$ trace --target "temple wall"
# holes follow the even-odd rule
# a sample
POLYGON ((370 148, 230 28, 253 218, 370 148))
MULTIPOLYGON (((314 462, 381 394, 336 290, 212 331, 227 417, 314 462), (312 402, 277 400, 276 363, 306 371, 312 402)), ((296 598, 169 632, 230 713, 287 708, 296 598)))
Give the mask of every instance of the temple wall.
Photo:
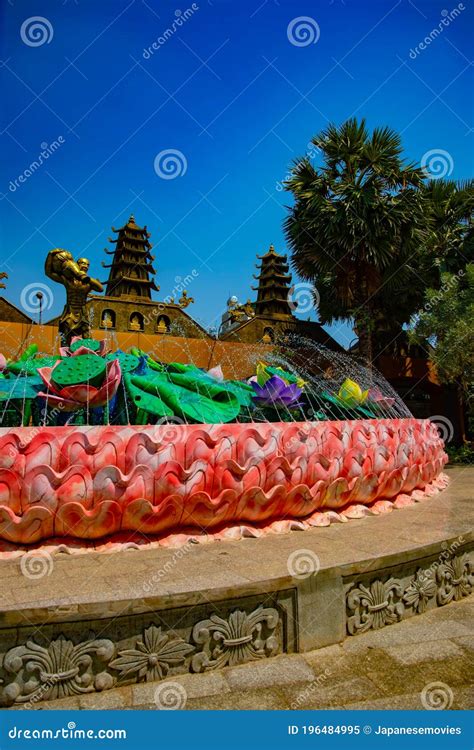
POLYGON ((157 325, 160 318, 164 318, 171 328, 171 332, 179 336, 203 338, 207 336, 206 331, 193 320, 188 310, 184 310, 177 305, 161 303, 145 299, 131 299, 126 297, 112 298, 103 296, 91 296, 87 306, 88 314, 92 313, 94 317, 90 318, 92 325, 100 326, 102 333, 106 329, 101 324, 103 313, 107 311, 114 316, 114 330, 118 332, 129 332, 131 328, 130 323, 132 316, 138 315, 141 323, 141 328, 146 334, 153 335, 157 334, 157 325))
MULTIPOLYGON (((221 364, 225 378, 244 379, 255 373, 255 362, 264 358, 273 348, 269 345, 245 343, 230 341, 216 341, 208 337, 200 339, 196 338, 175 337, 168 334, 149 334, 137 332, 107 332, 102 329, 94 329, 91 335, 97 339, 107 338, 110 350, 119 349, 126 351, 133 347, 137 347, 153 355, 156 359, 166 362, 179 361, 184 363, 193 362, 196 366, 208 369, 221 364)), ((456 394, 453 390, 438 383, 434 370, 426 360, 405 358, 381 357, 377 362, 377 367, 399 393, 415 416, 425 418, 434 415, 443 415, 452 423, 454 432, 454 443, 458 443, 463 439, 465 431, 463 412, 456 394)), ((57 326, 48 325, 41 326, 28 323, 0 321, 0 352, 8 358, 16 359, 29 344, 36 343, 40 353, 57 353, 60 345, 57 326)))
MULTIPOLYGON (((255 361, 265 356, 273 347, 260 344, 250 344, 193 338, 175 337, 165 334, 154 335, 137 332, 112 332, 96 329, 91 334, 94 339, 107 339, 110 350, 121 349, 126 351, 133 347, 137 347, 149 353, 157 359, 166 362, 179 361, 184 363, 193 362, 196 366, 208 369, 220 364, 227 378, 245 378, 255 373, 255 361)), ((43 326, 0 321, 0 350, 7 358, 17 358, 28 345, 36 343, 40 353, 57 353, 60 345, 57 327, 48 325, 43 326)))
MULTIPOLYGON (((255 358, 261 358, 273 348, 269 345, 231 341, 216 341, 210 338, 196 338, 176 337, 169 334, 151 334, 132 331, 123 332, 94 329, 91 336, 99 340, 106 338, 111 350, 120 349, 127 351, 132 347, 137 347, 153 355, 156 359, 166 362, 178 361, 195 363, 199 367, 208 368, 221 364, 226 377, 246 377, 253 373, 255 358)), ((47 325, 35 325, 23 323, 0 321, 0 350, 7 358, 17 358, 29 344, 36 343, 41 353, 57 353, 60 345, 57 326, 47 325)), ((402 379, 418 379, 434 384, 438 384, 434 370, 429 362, 420 359, 381 357, 377 363, 377 367, 390 381, 402 379)))

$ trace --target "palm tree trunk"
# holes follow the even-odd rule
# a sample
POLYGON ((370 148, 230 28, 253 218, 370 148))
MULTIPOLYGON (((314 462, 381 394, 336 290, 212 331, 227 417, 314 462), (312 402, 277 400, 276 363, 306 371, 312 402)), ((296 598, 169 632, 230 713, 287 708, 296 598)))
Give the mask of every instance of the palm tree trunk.
POLYGON ((364 311, 360 317, 356 317, 355 322, 355 326, 358 337, 358 343, 359 341, 358 350, 359 354, 368 368, 372 368, 373 362, 373 345, 371 328, 370 323, 367 317, 367 313, 364 311))
POLYGON ((373 364, 373 336, 372 332, 374 321, 373 317, 374 313, 371 306, 370 301, 371 296, 367 280, 367 276, 370 271, 361 266, 358 270, 356 286, 359 291, 357 298, 357 308, 354 317, 356 330, 359 341, 359 353, 368 368, 371 369, 373 364))

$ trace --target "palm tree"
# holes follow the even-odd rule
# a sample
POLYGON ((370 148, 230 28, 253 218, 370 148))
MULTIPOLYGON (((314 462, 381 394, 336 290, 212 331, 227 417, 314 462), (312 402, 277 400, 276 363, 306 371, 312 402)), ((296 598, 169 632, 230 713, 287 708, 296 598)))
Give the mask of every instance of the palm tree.
POLYGON ((426 245, 427 253, 431 260, 441 271, 455 273, 474 259, 474 225, 473 221, 474 205, 474 179, 462 181, 454 181, 432 180, 426 184, 424 191, 428 204, 430 219, 430 231, 426 245))
POLYGON ((370 136, 364 120, 350 119, 339 127, 332 125, 311 140, 323 159, 322 167, 317 170, 306 156, 296 161, 285 189, 293 193, 295 201, 284 224, 285 232, 292 251, 292 265, 301 277, 319 285, 321 323, 330 322, 341 318, 352 319, 359 342, 359 352, 370 365, 373 358, 373 340, 377 309, 384 297, 405 288, 416 271, 410 264, 426 233, 425 200, 421 189, 424 175, 421 169, 403 162, 400 136, 388 127, 376 128, 370 136))

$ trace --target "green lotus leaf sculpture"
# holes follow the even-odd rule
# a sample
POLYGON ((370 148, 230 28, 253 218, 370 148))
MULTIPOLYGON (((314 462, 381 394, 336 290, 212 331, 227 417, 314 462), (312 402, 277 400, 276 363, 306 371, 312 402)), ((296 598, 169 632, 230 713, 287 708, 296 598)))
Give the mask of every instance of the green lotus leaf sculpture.
POLYGON ((33 356, 27 359, 21 359, 8 363, 8 372, 12 373, 16 375, 36 376, 39 368, 48 367, 52 367, 59 361, 60 357, 54 356, 47 356, 37 357, 33 356))
POLYGON ((241 406, 239 399, 233 390, 209 377, 196 368, 188 367, 186 372, 169 372, 177 367, 167 367, 168 371, 163 373, 155 372, 144 376, 140 375, 126 374, 124 378, 125 384, 130 397, 138 410, 137 421, 142 424, 151 415, 159 418, 176 416, 184 420, 209 424, 230 422, 238 416, 241 406))

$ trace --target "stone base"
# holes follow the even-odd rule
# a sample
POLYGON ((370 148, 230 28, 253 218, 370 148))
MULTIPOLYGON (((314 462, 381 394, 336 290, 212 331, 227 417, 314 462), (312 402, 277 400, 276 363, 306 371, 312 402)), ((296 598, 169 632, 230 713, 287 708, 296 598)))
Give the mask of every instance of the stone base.
MULTIPOLYGON (((36 706, 42 710, 109 710, 126 709, 155 711, 164 708, 163 698, 167 699, 168 706, 188 710, 313 710, 318 709, 379 710, 384 709, 425 710, 430 707, 457 710, 468 710, 473 706, 474 690, 474 671, 472 629, 474 601, 472 597, 430 611, 419 617, 402 621, 382 630, 370 631, 364 634, 324 648, 299 654, 284 655, 201 674, 178 674, 161 681, 130 684, 105 691, 41 702, 36 706)), ((25 710, 19 703, 15 710, 25 710)))
POLYGON ((121 686, 145 690, 146 684, 193 672, 208 680, 222 668, 289 653, 312 651, 461 600, 472 591, 473 577, 470 553, 474 546, 472 515, 473 468, 452 470, 450 487, 427 500, 391 513, 296 533, 208 545, 187 543, 176 549, 155 548, 131 549, 106 554, 90 550, 80 556, 35 549, 19 558, 0 561, 3 584, 0 603, 0 688, 3 705, 31 708, 56 699, 75 698, 121 686))

